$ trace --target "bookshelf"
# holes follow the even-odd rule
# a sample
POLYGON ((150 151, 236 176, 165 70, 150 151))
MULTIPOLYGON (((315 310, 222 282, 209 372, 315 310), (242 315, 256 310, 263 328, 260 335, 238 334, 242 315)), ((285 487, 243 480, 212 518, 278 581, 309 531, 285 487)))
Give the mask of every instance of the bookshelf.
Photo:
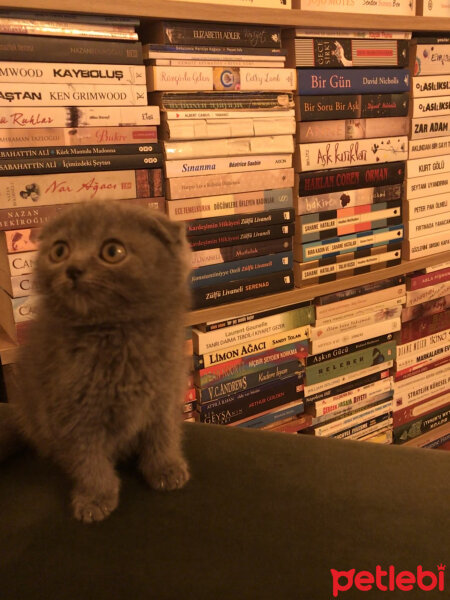
MULTIPOLYGON (((364 14, 325 13, 310 11, 229 6, 220 4, 201 4, 171 0, 129 0, 125 3, 108 0, 97 0, 94 6, 90 0, 78 0, 76 6, 68 0, 0 0, 0 14, 3 9, 39 10, 52 13, 65 12, 92 13, 139 17, 142 22, 159 19, 173 19, 279 25, 283 27, 324 28, 324 19, 336 29, 427 31, 450 31, 450 18, 413 16, 407 17, 384 15, 370 15, 370 19, 364 14)), ((187 316, 186 325, 191 325, 208 320, 213 320, 266 309, 270 307, 278 307, 306 300, 342 289, 365 284, 381 279, 414 271, 429 266, 450 260, 450 251, 411 261, 403 261, 400 265, 357 276, 350 277, 327 283, 302 287, 286 292, 190 312, 187 316)), ((0 360, 3 365, 16 361, 17 347, 0 328, 0 360)))
POLYGON ((256 8, 224 5, 220 3, 203 4, 165 0, 128 0, 122 3, 117 0, 97 0, 94 5, 90 0, 78 0, 75 6, 70 0, 0 0, 0 9, 9 9, 38 10, 56 12, 70 12, 108 14, 139 17, 143 21, 157 19, 172 19, 265 24, 286 27, 324 27, 324 20, 336 29, 356 29, 424 31, 450 31, 450 18, 414 16, 408 17, 385 15, 371 15, 359 14, 322 12, 282 9, 256 8))

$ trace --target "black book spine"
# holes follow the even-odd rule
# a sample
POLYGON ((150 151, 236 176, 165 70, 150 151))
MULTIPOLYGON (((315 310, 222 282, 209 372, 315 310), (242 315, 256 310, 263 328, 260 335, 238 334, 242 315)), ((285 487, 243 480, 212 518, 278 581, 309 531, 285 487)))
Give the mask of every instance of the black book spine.
POLYGON ((391 94, 359 94, 315 96, 299 96, 297 101, 298 107, 298 121, 334 120, 339 119, 408 116, 409 94, 405 93, 391 94))
POLYGON ((161 154, 140 154, 138 155, 120 155, 93 157, 48 158, 7 160, 0 162, 0 176, 74 172, 93 171, 148 169, 158 168, 162 167, 163 162, 163 158, 161 154))
POLYGON ((40 36, 6 35, 2 34, 0 48, 0 60, 30 62, 58 62, 81 63, 122 64, 143 65, 142 46, 140 42, 135 42, 92 40, 88 40, 69 38, 56 38, 40 36))
POLYGON ((207 23, 196 21, 192 22, 168 21, 158 24, 158 28, 162 28, 162 43, 174 45, 178 44, 185 45, 207 46, 211 45, 228 47, 243 46, 265 48, 281 48, 281 28, 261 25, 207 23))
POLYGON ((143 143, 141 144, 92 145, 80 146, 50 146, 19 148, 12 148, 0 149, 0 159, 28 159, 68 157, 88 156, 97 157, 117 155, 161 154, 161 147, 159 143, 143 143))
POLYGON ((295 214, 294 209, 278 209, 259 213, 235 215, 231 215, 224 217, 215 217, 193 220, 185 222, 186 232, 189 238, 195 239, 196 236, 203 235, 207 233, 214 233, 232 230, 236 230, 268 225, 287 223, 293 222, 295 214))
POLYGON ((193 309, 197 309, 204 308, 261 296, 292 289, 294 285, 294 279, 291 271, 283 271, 262 277, 250 278, 246 280, 236 281, 210 287, 211 286, 199 288, 192 291, 193 309))
POLYGON ((231 246, 244 243, 248 243, 256 241, 260 242, 263 241, 293 236, 294 232, 294 223, 290 223, 285 225, 273 225, 262 228, 257 228, 233 231, 227 231, 221 234, 214 234, 192 237, 188 240, 193 251, 226 246, 231 246))

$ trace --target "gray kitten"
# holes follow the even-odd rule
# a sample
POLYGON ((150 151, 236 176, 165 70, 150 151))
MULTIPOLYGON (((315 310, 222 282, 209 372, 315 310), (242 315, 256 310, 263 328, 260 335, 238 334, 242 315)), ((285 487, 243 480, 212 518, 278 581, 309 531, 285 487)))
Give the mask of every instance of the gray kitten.
POLYGON ((52 457, 73 479, 72 505, 76 518, 86 522, 102 520, 117 507, 120 483, 114 467, 119 458, 138 452, 139 467, 150 486, 159 490, 170 490, 182 487, 190 477, 181 449, 181 409, 187 381, 187 367, 184 355, 184 316, 189 304, 188 274, 189 250, 182 227, 158 212, 125 203, 92 202, 66 209, 43 229, 35 272, 36 283, 40 298, 36 319, 32 325, 29 342, 22 350, 18 367, 20 392, 17 402, 0 407, 0 456, 8 454, 21 436, 44 455, 52 457))

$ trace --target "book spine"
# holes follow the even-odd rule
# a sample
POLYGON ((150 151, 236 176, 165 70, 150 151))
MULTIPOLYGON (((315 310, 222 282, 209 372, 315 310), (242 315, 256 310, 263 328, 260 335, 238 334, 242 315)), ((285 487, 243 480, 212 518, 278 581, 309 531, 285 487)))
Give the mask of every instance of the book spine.
POLYGON ((229 58, 225 55, 216 55, 209 60, 205 59, 196 59, 194 55, 180 55, 180 58, 162 58, 150 59, 146 61, 149 66, 166 67, 229 67, 270 68, 276 68, 281 69, 285 67, 284 60, 280 57, 279 61, 267 60, 245 60, 229 58))
POLYGON ((412 118, 411 122, 410 139, 414 140, 419 139, 444 136, 448 136, 450 132, 450 115, 445 115, 441 117, 412 118))
POLYGON ((295 38, 293 46, 296 67, 329 68, 365 67, 374 66, 407 67, 409 57, 407 40, 384 40, 332 38, 321 38, 315 36, 311 39, 303 38, 295 38))
POLYGON ((278 346, 256 354, 252 354, 238 358, 233 358, 227 361, 209 366, 205 368, 199 369, 194 372, 194 380, 196 385, 200 388, 241 377, 259 371, 276 366, 281 366, 287 362, 295 360, 303 364, 306 353, 304 340, 297 342, 278 346))
POLYGON ((122 149, 137 147, 139 152, 146 151, 145 148, 157 141, 157 129, 155 125, 146 127, 101 127, 79 128, 54 128, 36 129, 28 131, 13 129, 0 129, 0 145, 2 158, 10 158, 26 156, 26 151, 30 157, 37 156, 61 156, 65 153, 70 156, 81 154, 96 154, 96 149, 103 154, 108 153, 101 150, 108 148, 112 148, 111 154, 127 153, 122 149), (61 148, 61 154, 56 150, 61 148))
MULTIPOLYGON (((10 208, 0 209, 0 231, 5 231, 6 234, 13 230, 26 227, 32 227, 31 232, 38 232, 38 228, 42 226, 58 214, 62 210, 71 204, 54 204, 46 206, 34 206, 22 208, 10 208)), ((129 202, 164 212, 165 201, 164 197, 157 197, 153 198, 144 198, 124 199, 123 201, 129 202)))
POLYGON ((0 178, 0 209, 17 209, 25 207, 32 207, 38 203, 43 205, 75 203, 91 199, 108 200, 145 197, 155 197, 163 195, 163 178, 161 169, 146 169, 134 171, 113 171, 96 172, 41 175, 19 176, 12 178, 0 178))
POLYGON ((216 158, 206 158, 186 160, 181 160, 165 161, 166 178, 196 176, 200 174, 241 172, 267 170, 292 167, 292 154, 275 154, 247 157, 243 156, 216 158))
POLYGON ((394 429, 411 422, 438 409, 442 409, 450 405, 450 394, 441 394, 440 396, 430 399, 425 400, 404 408, 393 413, 393 427, 394 429))
POLYGON ((86 66, 86 64, 48 63, 43 62, 37 63, 7 62, 0 69, 0 83, 46 84, 75 83, 85 83, 98 85, 103 84, 130 85, 145 85, 145 69, 143 65, 138 66, 93 64, 86 66))
POLYGON ((438 174, 450 171, 450 156, 444 155, 437 158, 421 158, 409 160, 406 161, 406 177, 408 178, 423 177, 430 174, 438 174))
POLYGON ((204 267, 192 271, 190 275, 190 280, 191 289, 201 288, 208 286, 215 286, 234 281, 246 280, 252 277, 260 276, 263 277, 271 273, 288 270, 292 270, 292 264, 293 260, 292 253, 276 254, 226 263, 221 265, 204 267))
POLYGON ((450 95, 450 76, 448 75, 437 74, 437 75, 425 77, 424 76, 412 78, 411 87, 411 96, 414 98, 418 98, 438 96, 445 96, 450 95))
POLYGON ((315 299, 316 311, 316 319, 322 319, 325 317, 330 317, 340 313, 344 313, 367 307, 378 302, 384 301, 404 296, 406 292, 406 277, 401 275, 373 282, 362 286, 357 286, 343 291, 339 291, 319 296, 315 299))
POLYGON ((394 336, 390 333, 385 334, 338 347, 334 347, 329 350, 317 353, 318 354, 310 354, 306 357, 306 361, 305 363, 307 367, 332 360, 335 358, 341 358, 364 349, 373 347, 394 340, 394 336))
POLYGON ((406 200, 425 197, 429 195, 440 195, 448 192, 450 188, 450 173, 441 173, 443 174, 431 175, 426 177, 408 178, 405 187, 405 194, 406 200))
MULTIPOLYGON (((270 117, 260 118, 256 117, 247 119, 239 118, 215 119, 211 120, 207 119, 201 120, 197 119, 187 120, 169 120, 163 119, 162 136, 165 140, 175 141, 216 139, 221 138, 236 138, 275 135, 295 134, 295 121, 293 117, 286 117, 282 116, 275 119, 273 115, 270 117)), ((269 111, 262 111, 265 113, 269 111)))
POLYGON ((396 428, 393 431, 394 444, 402 444, 407 441, 449 422, 450 418, 450 408, 446 407, 443 407, 404 425, 396 428))
POLYGON ((208 265, 227 262, 244 258, 260 256, 281 252, 287 252, 292 250, 292 237, 269 240, 262 242, 251 243, 232 246, 218 247, 207 250, 199 250, 191 254, 191 265, 193 269, 208 265))
POLYGON ((405 222, 405 235, 410 241, 414 240, 416 244, 419 240, 415 238, 421 238, 426 234, 427 237, 432 235, 441 234, 449 230, 450 228, 450 213, 445 213, 443 214, 439 214, 433 217, 426 217, 422 219, 417 219, 405 222))
POLYGON ((345 0, 336 2, 329 0, 299 0, 299 7, 303 10, 326 12, 361 13, 362 14, 381 14, 403 16, 415 16, 415 2, 410 2, 407 0, 400 0, 394 4, 387 4, 379 0, 375 0, 369 4, 363 0, 345 0))
MULTIPOLYGON (((181 121, 182 122, 186 120, 190 121, 201 120, 225 120, 256 119, 274 119, 273 111, 256 110, 252 111, 248 110, 238 111, 216 111, 212 110, 198 111, 186 110, 174 111, 168 110, 163 113, 164 121, 172 124, 176 121, 181 121)), ((281 119, 290 119, 296 115, 294 109, 286 109, 277 117, 281 119)))
POLYGON ((107 40, 123 40, 127 41, 134 40, 138 40, 138 34, 134 31, 127 31, 120 28, 113 29, 108 27, 101 29, 99 25, 89 27, 87 26, 82 27, 78 24, 72 23, 62 23, 43 22, 35 21, 34 23, 28 22, 7 22, 7 19, 1 19, 0 26, 0 33, 5 34, 36 35, 40 36, 47 35, 62 37, 89 38, 95 38, 107 40))
POLYGON ((300 399, 302 396, 300 389, 301 385, 297 376, 293 376, 285 381, 278 382, 274 385, 263 386, 260 388, 253 388, 251 394, 245 395, 241 398, 237 395, 234 397, 227 397, 220 400, 210 402, 199 410, 201 422, 226 425, 257 414, 262 411, 267 410, 300 399))
POLYGON ((147 90, 152 91, 194 91, 198 90, 209 91, 234 91, 238 90, 247 91, 277 91, 294 90, 296 85, 295 69, 270 67, 266 68, 236 67, 228 65, 224 67, 218 66, 195 67, 191 66, 184 67, 170 66, 146 66, 147 82, 147 90))
POLYGON ((450 101, 446 95, 445 97, 413 98, 410 104, 411 108, 410 116, 414 118, 433 117, 438 117, 450 114, 450 101))
POLYGON ((276 365, 235 378, 223 383, 219 383, 202 388, 197 388, 197 397, 200 404, 221 398, 229 394, 267 384, 267 383, 294 375, 298 375, 302 373, 305 368, 296 360, 285 363, 281 365, 276 365))
POLYGON ((332 94, 341 94, 344 89, 351 94, 380 93, 400 93, 409 91, 410 83, 409 69, 386 68, 381 71, 377 69, 358 69, 341 71, 341 69, 322 69, 318 71, 314 69, 297 69, 297 76, 298 82, 297 93, 313 95, 332 94))
POLYGON ((398 225, 376 230, 365 231, 343 236, 307 243, 301 245, 302 253, 301 257, 303 262, 311 261, 319 259, 330 258, 337 255, 355 251, 359 249, 367 249, 375 246, 398 242, 403 239, 403 225, 398 225))
POLYGON ((0 159, 27 159, 52 158, 85 156, 122 155, 135 155, 143 153, 150 154, 159 154, 161 150, 159 143, 143 143, 139 144, 96 145, 76 146, 54 146, 28 147, 20 148, 0 149, 0 159))
POLYGON ((450 135, 445 137, 436 137, 420 140, 419 141, 413 140, 409 140, 409 150, 408 155, 409 159, 416 159, 437 156, 441 156, 448 153, 450 150, 450 135))
MULTIPOLYGON (((365 422, 370 419, 374 419, 392 411, 392 399, 381 403, 356 413, 337 419, 336 420, 326 424, 317 426, 313 429, 315 435, 320 436, 334 436, 339 433, 348 430, 352 430, 355 426, 365 422)), ((343 437, 347 437, 345 434, 343 437)))
POLYGON ((414 76, 439 75, 443 73, 450 73, 450 44, 435 44, 430 40, 429 44, 419 43, 413 46, 412 58, 414 58, 414 76))
POLYGON ((19 252, 38 249, 38 239, 41 229, 37 227, 35 228, 17 229, 3 232, 2 236, 5 241, 6 251, 9 254, 14 254, 19 252))
POLYGON ((364 273, 371 272, 400 264, 402 252, 401 244, 393 244, 388 246, 384 245, 342 254, 322 260, 316 260, 303 264, 294 261, 294 279, 298 287, 306 283, 311 284, 324 283, 346 277, 359 275, 364 273))
POLYGON ((207 218, 214 219, 233 218, 229 215, 260 213, 275 210, 289 210, 293 205, 293 196, 291 188, 282 188, 275 190, 267 190, 218 196, 212 196, 192 198, 167 202, 167 214, 171 220, 180 221, 191 219, 188 223, 195 223, 207 218))
POLYGON ((410 307, 429 302, 450 294, 450 282, 446 281, 437 284, 416 290, 406 292, 406 307, 410 307))
POLYGON ((402 198, 403 189, 401 184, 394 184, 386 186, 370 187, 353 190, 348 190, 308 196, 297 197, 295 209, 297 215, 303 215, 328 211, 365 206, 372 204, 396 201, 402 198))
POLYGON ((0 162, 0 176, 21 176, 34 174, 38 175, 50 173, 68 173, 94 171, 98 172, 105 171, 136 169, 146 169, 161 168, 163 163, 163 158, 161 154, 124 154, 109 156, 105 155, 98 157, 89 157, 91 156, 61 158, 57 157, 53 158, 22 159, 4 160, 0 162))
POLYGON ((332 391, 341 387, 341 386, 353 384, 357 386, 358 382, 372 375, 383 373, 389 376, 389 369, 391 369, 393 365, 393 360, 388 360, 383 363, 377 364, 348 373, 336 376, 326 380, 320 381, 314 384, 306 384, 304 387, 305 400, 309 403, 309 399, 316 395, 322 394, 335 393, 332 391))
POLYGON ((311 306, 307 306, 301 308, 274 314, 270 316, 231 326, 211 331, 205 332, 200 331, 196 328, 192 329, 193 348, 196 354, 202 354, 207 353, 219 348, 236 345, 243 341, 248 341, 258 337, 265 337, 288 330, 306 326, 310 323, 313 311, 311 306))
POLYGON ((401 321, 399 316, 398 318, 380 320, 375 323, 365 325, 363 328, 356 328, 336 336, 331 336, 320 339, 310 341, 310 350, 312 354, 324 352, 343 344, 353 343, 380 335, 399 331, 401 327, 401 321))
POLYGON ((423 236, 409 240, 410 239, 405 240, 404 256, 407 260, 411 260, 425 256, 429 256, 441 252, 447 251, 450 243, 450 229, 446 229, 440 233, 436 233, 433 235, 423 236))
POLYGON ((20 276, 31 273, 35 267, 36 262, 37 258, 37 251, 26 251, 9 255, 8 254, 9 273, 9 277, 13 277, 20 276))
POLYGON ((419 338, 410 342, 397 346, 397 366, 401 358, 410 358, 419 352, 428 350, 450 340, 450 328, 427 336, 422 336, 419 338))
MULTIPOLYGON (((140 24, 140 19, 133 17, 125 17, 108 15, 82 14, 71 12, 54 12, 51 16, 52 21, 58 21, 80 23, 84 23, 90 26, 93 24, 99 24, 104 26, 111 25, 117 25, 123 27, 133 28, 140 24)), ((6 18, 21 19, 33 19, 43 21, 47 20, 47 13, 28 12, 21 10, 7 10, 2 12, 2 16, 6 18)))
POLYGON ((313 194, 335 193, 342 191, 364 188, 371 188, 379 185, 396 184, 403 183, 405 172, 405 160, 392 163, 387 163, 379 165, 363 165, 356 167, 343 167, 336 169, 325 169, 322 171, 307 173, 300 173, 298 176, 298 192, 299 196, 309 196, 313 194))
POLYGON ((308 121, 342 119, 373 118, 407 116, 409 107, 409 93, 404 93, 392 94, 345 94, 312 96, 306 95, 297 96, 295 100, 297 111, 297 121, 308 121))
POLYGON ((203 46, 194 44, 166 44, 148 43, 143 45, 143 55, 146 63, 147 59, 168 58, 178 58, 182 56, 185 58, 199 58, 207 60, 214 60, 216 56, 237 57, 243 56, 245 58, 251 56, 253 60, 279 60, 284 58, 287 54, 287 50, 279 47, 275 48, 258 47, 254 46, 237 46, 223 45, 215 46, 207 45, 203 46))
POLYGON ((418 377, 412 377, 400 382, 396 382, 395 386, 394 403, 394 412, 413 405, 420 401, 434 398, 442 394, 447 394, 450 381, 450 373, 446 364, 443 366, 430 370, 425 376, 422 374, 418 377))
POLYGON ((273 136, 260 136, 228 139, 206 140, 195 140, 187 142, 164 142, 164 148, 166 156, 166 160, 170 161, 180 159, 189 159, 217 157, 223 157, 237 156, 291 153, 294 151, 293 139, 292 135, 277 135, 273 136))
MULTIPOLYGON (((359 377, 352 379, 334 387, 330 387, 318 392, 312 393, 311 386, 305 386, 304 390, 305 394, 305 401, 308 413, 318 416, 326 415, 334 404, 342 399, 345 401, 351 395, 357 396, 358 395, 356 390, 368 388, 371 386, 377 386, 385 380, 389 380, 389 389, 393 384, 389 369, 384 369, 359 377)), ((385 389, 383 384, 380 389, 385 389)), ((342 406, 337 408, 344 408, 342 406)))
POLYGON ((3 34, 0 51, 0 61, 34 62, 38 61, 43 62, 81 63, 141 65, 143 61, 142 52, 142 46, 140 42, 113 41, 107 40, 91 40, 54 38, 43 36, 30 37, 26 39, 26 44, 23 43, 24 39, 22 35, 13 35, 3 34))
POLYGON ((402 305, 406 300, 406 296, 395 298, 386 301, 373 304, 348 312, 322 319, 316 319, 315 326, 311 328, 310 339, 315 340, 322 336, 327 337, 332 335, 336 335, 354 328, 363 326, 366 324, 372 324, 390 318, 394 318, 401 317, 402 305))
MULTIPOLYGON (((238 6, 242 6, 259 8, 260 7, 265 8, 269 8, 290 9, 292 4, 292 0, 226 0, 223 4, 238 6)), ((209 0, 192 0, 193 2, 202 3, 210 3, 209 0)))
POLYGON ((294 223, 289 223, 280 225, 273 225, 262 228, 258 227, 249 229, 232 231, 226 231, 217 235, 213 233, 189 238, 189 242, 192 250, 206 250, 204 249, 226 246, 230 246, 257 241, 259 242, 272 239, 286 237, 291 237, 294 233, 294 223))
POLYGON ((298 158, 295 166, 302 171, 310 171, 360 165, 372 164, 378 161, 391 162, 408 159, 408 141, 406 136, 400 136, 395 138, 385 137, 364 140, 345 140, 341 141, 301 144, 297 146, 298 158))
MULTIPOLYGON (((89 106, 83 107, 79 106, 43 107, 38 109, 31 107, 23 107, 17 108, 9 106, 0 108, 0 126, 6 130, 11 129, 26 129, 26 135, 22 135, 22 145, 29 146, 26 142, 27 137, 32 135, 34 129, 40 129, 43 133, 50 128, 67 129, 71 130, 80 127, 94 127, 100 130, 113 127, 132 127, 155 126, 160 123, 159 106, 149 106, 142 107, 134 106, 109 106, 105 107, 89 106)), ((56 146, 69 144, 69 135, 66 142, 56 142, 56 146)), ((93 135, 89 130, 82 132, 87 135, 93 135)), ((41 141, 39 145, 50 145, 46 142, 41 141)), ((156 142, 156 127, 154 140, 156 142)), ((12 131, 7 133, 12 136, 12 131)), ((97 140, 95 143, 102 143, 97 140)))
POLYGON ((380 364, 395 359, 396 343, 392 341, 380 345, 364 349, 360 351, 349 354, 344 357, 340 357, 317 364, 306 367, 305 372, 305 384, 309 385, 317 383, 323 380, 332 379, 342 375, 365 369, 372 366, 377 362, 380 364))
POLYGON ((251 354, 258 354, 266 351, 272 348, 279 347, 298 342, 302 342, 302 344, 306 349, 309 330, 309 326, 303 326, 298 328, 263 338, 258 338, 256 341, 244 342, 232 347, 228 347, 220 351, 216 350, 200 355, 194 355, 194 365, 195 369, 202 369, 247 356, 251 354))
POLYGON ((226 92, 222 93, 218 92, 198 92, 197 94, 187 93, 188 94, 165 92, 167 93, 156 92, 149 94, 149 103, 159 105, 163 111, 180 109, 185 110, 251 110, 270 110, 283 111, 294 107, 294 98, 292 92, 273 93, 267 92, 226 92))
POLYGON ((372 31, 368 30, 354 30, 326 29, 322 30, 313 28, 296 28, 293 30, 288 30, 284 33, 287 35, 293 35, 296 37, 314 37, 316 36, 322 38, 348 38, 371 39, 411 39, 412 35, 411 32, 397 31, 386 31, 376 30, 372 31))
POLYGON ((238 421, 233 424, 236 427, 240 427, 256 429, 262 429, 287 433, 296 433, 303 428, 308 427, 312 419, 308 416, 299 416, 303 414, 304 408, 304 404, 301 398, 290 403, 284 404, 277 408, 268 410, 257 414, 253 419, 252 417, 238 421))
POLYGON ((301 144, 315 143, 327 141, 348 140, 375 138, 385 136, 401 136, 408 135, 409 131, 409 119, 406 115, 405 117, 389 117, 362 119, 344 119, 329 121, 305 121, 298 123, 297 130, 297 141, 301 144))
POLYGON ((100 106, 119 105, 123 106, 134 105, 147 105, 146 87, 142 85, 92 85, 62 83, 58 85, 54 84, 1 84, 0 89, 0 107, 10 106, 12 101, 16 107, 27 106, 61 106, 76 105, 83 106, 100 106))
POLYGON ((290 223, 294 221, 294 211, 291 207, 287 209, 279 209, 273 210, 241 216, 212 217, 207 219, 200 219, 185 222, 185 229, 187 236, 192 237, 208 233, 220 233, 225 231, 251 228, 261 226, 290 223))
POLYGON ((268 275, 249 278, 243 282, 236 282, 224 283, 220 285, 197 288, 193 290, 193 305, 194 309, 205 308, 211 306, 217 306, 229 302, 239 301, 248 298, 255 298, 263 295, 285 291, 294 288, 294 282, 292 271, 282 271, 268 275))
POLYGON ((260 324, 265 319, 274 315, 279 316, 287 312, 294 311, 300 311, 304 320, 301 324, 307 325, 313 323, 315 317, 314 308, 308 300, 303 302, 280 307, 270 308, 265 310, 220 320, 216 321, 209 321, 197 324, 195 329, 204 333, 210 332, 214 332, 221 329, 231 328, 237 326, 245 326, 246 323, 256 321, 260 324))
POLYGON ((442 282, 446 282, 450 280, 450 267, 430 273, 426 273, 413 276, 409 276, 407 284, 408 286, 408 290, 413 290, 422 289, 426 287, 438 284, 442 282))
POLYGON ((229 194, 267 189, 286 188, 294 185, 294 172, 292 168, 273 170, 227 174, 210 175, 182 178, 174 178, 167 180, 166 193, 166 197, 170 199, 182 199, 209 194, 229 194))
POLYGON ((11 303, 13 311, 14 322, 16 324, 31 320, 36 316, 37 300, 38 297, 35 295, 31 295, 23 297, 11 299, 11 303))
POLYGON ((401 211, 401 200, 390 203, 382 203, 341 209, 336 211, 329 211, 321 213, 313 213, 301 216, 296 219, 295 243, 304 243, 342 235, 394 225, 402 224, 401 211))
POLYGON ((362 438, 367 438, 371 435, 378 433, 381 430, 385 431, 392 429, 392 424, 393 420, 390 412, 386 412, 378 416, 371 418, 364 422, 360 422, 349 428, 332 435, 333 438, 338 439, 358 440, 362 438))
POLYGON ((35 286, 33 278, 31 274, 21 275, 23 276, 11 277, 11 291, 7 290, 13 298, 22 297, 28 296, 36 293, 35 286))
POLYGON ((426 301, 422 303, 404 307, 402 311, 402 323, 406 323, 413 320, 441 313, 445 310, 450 307, 450 294, 444 295, 432 300, 426 301))
MULTIPOLYGON (((163 21, 156 24, 157 30, 161 37, 161 44, 175 44, 205 46, 223 46, 227 47, 242 46, 268 48, 281 48, 281 32, 279 27, 273 27, 254 25, 193 22, 185 21, 163 21)), ((154 35, 151 27, 144 29, 143 34, 152 38, 154 35)))

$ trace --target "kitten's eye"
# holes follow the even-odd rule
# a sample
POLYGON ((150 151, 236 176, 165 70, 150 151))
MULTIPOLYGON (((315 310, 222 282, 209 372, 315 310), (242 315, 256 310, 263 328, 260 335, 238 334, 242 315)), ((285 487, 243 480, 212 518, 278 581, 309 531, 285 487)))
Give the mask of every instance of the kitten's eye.
POLYGON ((70 250, 68 244, 61 241, 59 241, 54 243, 49 253, 49 257, 52 262, 61 262, 68 258, 70 254, 70 250))
POLYGON ((100 253, 100 257, 105 261, 109 263, 118 263, 126 257, 127 253, 125 248, 120 242, 114 241, 107 241, 102 247, 100 253))

